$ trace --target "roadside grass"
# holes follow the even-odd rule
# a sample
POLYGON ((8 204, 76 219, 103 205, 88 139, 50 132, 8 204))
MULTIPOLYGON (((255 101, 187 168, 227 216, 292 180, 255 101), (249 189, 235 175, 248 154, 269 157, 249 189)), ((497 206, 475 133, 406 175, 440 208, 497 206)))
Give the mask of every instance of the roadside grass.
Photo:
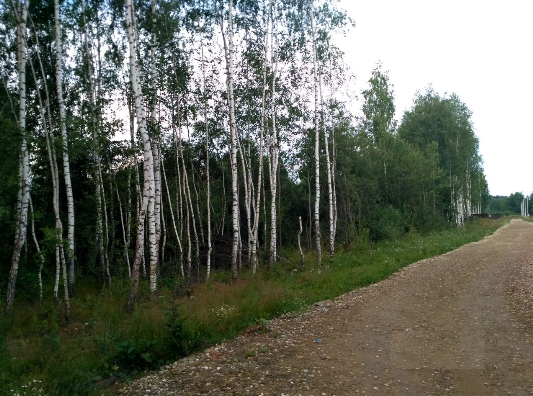
POLYGON ((0 323, 0 395, 100 395, 117 382, 123 381, 223 340, 232 338, 248 327, 255 326, 256 331, 268 331, 268 320, 285 313, 303 311, 314 302, 332 298, 351 290, 380 281, 405 266, 422 259, 447 252, 492 233, 509 219, 494 220, 480 219, 466 224, 465 229, 443 231, 423 235, 410 233, 397 240, 369 244, 359 244, 356 249, 337 252, 334 259, 324 256, 322 268, 317 267, 314 252, 306 252, 305 270, 300 271, 300 258, 297 250, 290 251, 273 272, 262 269, 254 276, 247 270, 242 271, 240 280, 232 281, 226 272, 215 273, 211 282, 189 286, 184 294, 179 281, 166 279, 161 286, 159 304, 150 303, 147 280, 141 281, 141 298, 134 314, 126 315, 122 309, 129 290, 129 280, 115 278, 111 288, 102 288, 87 280, 80 282, 75 297, 71 300, 72 322, 68 325, 56 317, 53 303, 18 302, 11 317, 2 319, 0 323))

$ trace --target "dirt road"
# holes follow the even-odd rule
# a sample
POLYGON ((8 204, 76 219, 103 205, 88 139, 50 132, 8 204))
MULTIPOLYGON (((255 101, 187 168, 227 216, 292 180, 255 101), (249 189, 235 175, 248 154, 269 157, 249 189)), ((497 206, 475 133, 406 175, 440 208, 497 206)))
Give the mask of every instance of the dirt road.
POLYGON ((511 224, 499 230, 492 236, 449 253, 413 264, 385 281, 344 295, 334 300, 315 306, 306 314, 272 320, 270 334, 246 334, 233 341, 180 361, 134 383, 123 389, 123 394, 148 395, 435 395, 533 395, 533 224, 514 219, 511 224))

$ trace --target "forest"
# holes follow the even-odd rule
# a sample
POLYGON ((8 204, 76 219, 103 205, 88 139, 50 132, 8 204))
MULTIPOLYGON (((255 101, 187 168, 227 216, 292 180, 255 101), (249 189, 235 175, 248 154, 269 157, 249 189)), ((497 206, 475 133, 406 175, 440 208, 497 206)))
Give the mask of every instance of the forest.
POLYGON ((532 205, 529 199, 532 195, 526 196, 520 192, 516 192, 506 196, 490 196, 488 207, 488 213, 500 214, 509 216, 510 215, 524 214, 524 209, 523 205, 525 200, 527 207, 527 213, 530 213, 532 205))
POLYGON ((332 0, 162 0, 117 2, 113 0, 12 0, 0 3, 0 146, 0 260, 0 304, 5 315, 12 315, 20 303, 52 303, 65 324, 71 321, 71 305, 89 285, 94 292, 112 289, 114 284, 128 285, 120 304, 127 315, 135 311, 144 298, 157 302, 162 285, 177 284, 182 293, 225 272, 234 280, 291 263, 299 272, 311 264, 319 268, 333 264, 339 252, 356 251, 360 244, 394 240, 406 234, 461 228, 472 214, 485 212, 490 199, 470 110, 456 94, 440 94, 431 88, 414 94, 413 106, 403 114, 396 115, 393 85, 386 70, 378 62, 363 92, 353 92, 353 76, 334 38, 355 32, 357 23, 332 0))

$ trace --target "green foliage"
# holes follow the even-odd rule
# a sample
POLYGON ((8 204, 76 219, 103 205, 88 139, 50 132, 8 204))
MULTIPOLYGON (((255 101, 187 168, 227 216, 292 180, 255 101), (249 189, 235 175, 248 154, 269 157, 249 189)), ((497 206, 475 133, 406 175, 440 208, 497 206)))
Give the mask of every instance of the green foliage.
POLYGON ((448 97, 442 97, 430 88, 423 94, 417 94, 412 109, 406 112, 398 129, 398 136, 427 155, 433 166, 424 170, 431 176, 431 182, 426 188, 427 192, 431 194, 432 205, 435 212, 452 221, 458 212, 457 203, 460 196, 464 198, 465 192, 470 191, 472 207, 480 206, 484 208, 488 198, 488 189, 483 170, 481 158, 478 153, 479 143, 474 133, 474 129, 471 118, 473 114, 455 93, 448 97))
POLYGON ((142 339, 130 339, 126 341, 122 341, 115 345, 116 354, 113 359, 117 363, 130 368, 141 369, 149 367, 154 363, 154 359, 152 353, 150 352, 152 347, 157 344, 157 340, 146 340, 142 339))
POLYGON ((369 83, 370 87, 362 92, 363 97, 365 101, 362 107, 362 110, 365 117, 364 122, 364 127, 377 144, 385 133, 392 132, 394 128, 393 118, 395 113, 394 94, 392 87, 389 82, 388 72, 381 72, 381 64, 378 64, 373 70, 369 83))
POLYGON ((185 319, 179 311, 178 307, 174 307, 169 310, 165 324, 166 324, 170 343, 175 351, 177 356, 185 356, 193 352, 198 349, 202 342, 202 335, 198 328, 198 326, 185 319))
POLYGON ((380 211, 377 216, 375 221, 373 223, 373 229, 377 234, 376 239, 396 239, 408 230, 407 223, 402 213, 397 209, 392 206, 388 206, 380 211))
MULTIPOLYGON (((491 196, 488 206, 488 213, 495 214, 511 215, 514 214, 521 214, 521 205, 525 196, 520 192, 516 192, 507 196, 491 196)), ((530 207, 531 209, 531 202, 530 207)))

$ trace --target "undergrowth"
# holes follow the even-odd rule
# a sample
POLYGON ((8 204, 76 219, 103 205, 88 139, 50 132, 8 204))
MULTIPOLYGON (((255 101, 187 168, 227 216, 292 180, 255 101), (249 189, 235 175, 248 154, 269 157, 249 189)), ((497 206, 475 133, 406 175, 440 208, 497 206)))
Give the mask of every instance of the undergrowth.
POLYGON ((93 282, 81 280, 76 291, 76 297, 71 300, 72 322, 68 325, 56 317, 53 302, 18 302, 11 317, 2 319, 0 323, 0 395, 100 395, 114 384, 226 339, 230 339, 249 326, 268 329, 268 320, 284 313, 304 310, 314 302, 335 297, 350 290, 377 282, 412 262, 447 252, 467 243, 478 240, 491 233, 507 220, 481 220, 467 223, 465 230, 448 230, 424 235, 410 233, 394 241, 360 244, 354 249, 337 252, 334 259, 325 258, 322 268, 317 268, 312 251, 306 254, 305 270, 301 271, 298 250, 290 251, 274 271, 260 270, 255 276, 244 270, 240 279, 231 282, 227 273, 216 273, 213 280, 205 284, 190 286, 186 294, 178 293, 180 283, 168 280, 162 283, 158 305, 150 302, 147 281, 141 282, 141 298, 134 314, 128 315, 122 311, 129 289, 129 280, 115 278, 111 288, 98 288, 93 282))

